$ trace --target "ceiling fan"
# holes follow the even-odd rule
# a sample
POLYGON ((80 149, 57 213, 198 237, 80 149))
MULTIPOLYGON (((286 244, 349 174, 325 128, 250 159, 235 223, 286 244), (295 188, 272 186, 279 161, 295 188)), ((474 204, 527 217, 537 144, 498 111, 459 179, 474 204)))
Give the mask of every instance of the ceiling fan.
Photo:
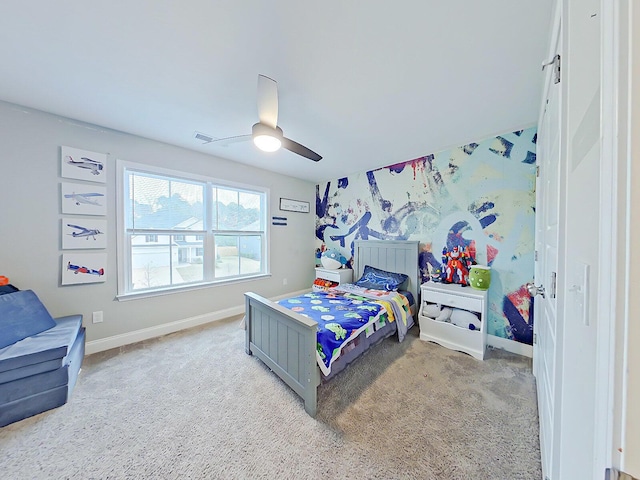
POLYGON ((294 153, 316 162, 322 159, 320 155, 308 148, 290 139, 284 137, 282 129, 277 125, 278 113, 278 94, 276 81, 264 75, 258 75, 257 102, 259 122, 253 125, 251 134, 217 139, 204 143, 218 143, 225 146, 234 143, 251 139, 258 148, 267 152, 273 152, 282 147, 294 153))

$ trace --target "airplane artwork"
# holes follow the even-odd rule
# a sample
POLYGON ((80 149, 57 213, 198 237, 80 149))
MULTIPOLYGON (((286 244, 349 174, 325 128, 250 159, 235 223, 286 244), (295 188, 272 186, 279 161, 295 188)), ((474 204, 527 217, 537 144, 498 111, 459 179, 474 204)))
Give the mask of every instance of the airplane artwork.
POLYGON ((88 268, 84 266, 75 265, 68 261, 67 269, 73 271, 74 275, 80 273, 100 276, 104 275, 104 269, 100 268, 99 270, 88 268))
POLYGON ((92 175, 99 175, 103 172, 104 167, 103 163, 99 161, 91 159, 87 157, 82 157, 78 160, 74 159, 71 155, 67 155, 65 158, 66 163, 80 168, 89 170, 92 175))
MULTIPOLYGON (((62 254, 61 273, 61 285, 73 285, 97 283, 106 282, 108 273, 105 268, 107 264, 107 253, 84 253, 73 252, 62 254)), ((84 247, 88 249, 93 247, 84 247)))
POLYGON ((97 235, 104 234, 99 229, 95 228, 96 229, 87 228, 77 225, 71 224, 67 224, 68 227, 79 230, 80 231, 74 231, 69 234, 75 238, 83 237, 88 240, 91 236, 95 241, 97 235))
POLYGON ((86 204, 87 205, 101 206, 103 205, 96 200, 93 200, 92 197, 104 197, 104 194, 98 193, 76 193, 66 194, 65 193, 64 197, 69 199, 73 199, 76 205, 86 204))

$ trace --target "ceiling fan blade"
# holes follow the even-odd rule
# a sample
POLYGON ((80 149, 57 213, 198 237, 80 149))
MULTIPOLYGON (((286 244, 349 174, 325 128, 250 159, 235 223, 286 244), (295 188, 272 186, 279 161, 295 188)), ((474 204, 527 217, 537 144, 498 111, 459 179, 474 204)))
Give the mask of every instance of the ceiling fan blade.
POLYGON ((278 116, 278 94, 276 81, 263 75, 258 75, 258 79, 257 102, 259 122, 276 129, 278 116))
POLYGON ((292 152, 316 162, 320 161, 323 157, 306 147, 292 140, 283 137, 282 142, 282 147, 292 152))
POLYGON ((207 143, 214 144, 217 146, 227 147, 228 145, 245 141, 252 140, 252 134, 246 134, 248 135, 243 135, 221 138, 213 140, 210 142, 204 142, 207 143))

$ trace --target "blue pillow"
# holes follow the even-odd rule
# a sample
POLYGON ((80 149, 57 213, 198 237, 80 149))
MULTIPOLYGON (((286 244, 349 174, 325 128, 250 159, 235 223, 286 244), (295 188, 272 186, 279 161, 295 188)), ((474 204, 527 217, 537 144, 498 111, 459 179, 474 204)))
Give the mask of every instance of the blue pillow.
POLYGON ((23 339, 38 334, 57 325, 44 306, 33 291, 29 290, 24 290, 4 295, 0 295, 0 349, 13 344, 23 339))
POLYGON ((365 288, 390 291, 395 291, 407 280, 408 276, 404 274, 389 272, 366 265, 361 278, 354 284, 356 285, 365 288))

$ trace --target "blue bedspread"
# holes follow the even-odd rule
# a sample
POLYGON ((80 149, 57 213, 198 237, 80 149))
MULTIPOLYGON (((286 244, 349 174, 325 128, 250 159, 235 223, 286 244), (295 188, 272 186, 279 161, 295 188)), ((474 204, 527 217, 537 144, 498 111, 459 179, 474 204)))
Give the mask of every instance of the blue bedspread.
POLYGON ((277 302, 282 306, 314 320, 318 323, 317 342, 317 349, 318 363, 321 370, 326 376, 331 372, 331 363, 338 358, 343 347, 367 328, 373 328, 376 323, 383 325, 388 321, 393 321, 397 318, 406 324, 406 319, 402 312, 390 313, 386 310, 392 305, 388 302, 369 299, 355 293, 331 291, 308 293, 297 297, 281 300, 277 302))

